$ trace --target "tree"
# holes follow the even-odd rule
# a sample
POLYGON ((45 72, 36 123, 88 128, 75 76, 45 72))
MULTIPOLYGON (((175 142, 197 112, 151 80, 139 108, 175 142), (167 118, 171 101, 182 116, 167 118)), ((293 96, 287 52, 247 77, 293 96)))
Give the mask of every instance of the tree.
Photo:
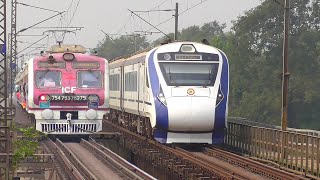
MULTIPOLYGON (((210 41, 213 37, 223 35, 223 29, 227 28, 225 24, 220 24, 220 23, 216 21, 211 21, 213 22, 205 23, 204 25, 200 27, 196 25, 185 28, 180 31, 182 32, 178 32, 178 40, 181 41, 189 41, 200 42, 204 39, 206 39, 210 41)), ((168 40, 168 37, 164 36, 158 39, 153 42, 154 45, 159 45, 159 44, 168 40)), ((173 33, 169 33, 168 36, 173 37, 173 33)))
MULTIPOLYGON (((232 44, 235 45, 234 51, 230 52, 230 56, 238 59, 230 61, 231 67, 231 94, 233 101, 231 104, 231 115, 246 116, 256 121, 259 121, 280 124, 281 92, 281 79, 279 79, 282 72, 282 52, 283 30, 283 6, 277 4, 273 1, 264 1, 261 5, 251 10, 234 22, 233 30, 234 36, 232 44)), ((316 1, 310 0, 308 1, 291 1, 290 27, 289 70, 291 72, 289 92, 289 126, 294 127, 298 127, 320 128, 320 124, 316 122, 315 114, 319 115, 316 110, 320 107, 319 96, 316 91, 320 86, 319 80, 313 78, 319 75, 319 43, 319 8, 320 4, 316 1)))
POLYGON ((107 38, 105 38, 104 42, 98 45, 96 49, 97 52, 99 56, 104 57, 109 60, 113 59, 120 56, 127 55, 131 54, 142 49, 148 48, 149 44, 145 36, 135 35, 129 35, 127 36, 121 36, 118 38, 113 39, 107 38))

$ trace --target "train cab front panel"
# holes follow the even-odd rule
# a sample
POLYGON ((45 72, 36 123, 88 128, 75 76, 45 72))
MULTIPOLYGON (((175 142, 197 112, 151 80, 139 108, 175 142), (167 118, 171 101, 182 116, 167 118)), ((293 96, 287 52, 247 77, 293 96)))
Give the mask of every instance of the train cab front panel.
MULTIPOLYGON (((171 43, 155 50, 150 56, 148 63, 150 78, 153 94, 155 100, 156 124, 155 138, 160 142, 165 143, 205 143, 212 144, 214 135, 217 128, 217 124, 221 124, 225 125, 226 112, 221 118, 217 118, 216 114, 216 110, 223 98, 226 103, 228 92, 223 93, 221 89, 221 80, 223 68, 223 63, 228 66, 223 60, 221 53, 216 49, 202 44, 194 43, 171 43)), ((218 128, 224 130, 225 126, 218 128)))
POLYGON ((109 106, 108 85, 108 64, 105 59, 81 53, 56 53, 44 56, 40 56, 33 59, 33 65, 29 78, 34 85, 30 86, 29 101, 30 110, 35 116, 36 122, 36 129, 43 132, 51 134, 83 134, 96 132, 102 130, 102 121, 103 117, 108 111, 109 106))

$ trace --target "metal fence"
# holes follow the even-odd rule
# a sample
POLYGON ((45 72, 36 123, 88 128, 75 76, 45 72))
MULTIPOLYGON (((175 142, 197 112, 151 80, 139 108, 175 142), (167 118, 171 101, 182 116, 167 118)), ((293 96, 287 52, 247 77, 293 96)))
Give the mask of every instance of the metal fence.
POLYGON ((304 131, 300 132, 293 129, 286 131, 282 131, 281 129, 256 126, 245 124, 238 122, 228 122, 227 134, 225 138, 225 144, 232 147, 236 151, 253 156, 266 161, 271 161, 290 169, 301 172, 304 174, 320 177, 320 169, 319 165, 320 161, 320 138, 316 132, 304 131))

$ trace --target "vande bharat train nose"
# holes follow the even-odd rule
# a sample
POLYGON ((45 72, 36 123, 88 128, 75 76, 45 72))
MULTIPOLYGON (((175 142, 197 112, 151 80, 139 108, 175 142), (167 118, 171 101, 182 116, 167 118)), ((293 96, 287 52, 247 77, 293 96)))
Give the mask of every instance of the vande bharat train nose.
POLYGON ((183 132, 187 131, 192 132, 212 132, 214 125, 214 114, 215 110, 214 106, 215 106, 214 102, 211 98, 205 97, 173 97, 167 99, 168 107, 168 120, 169 125, 168 130, 171 131, 183 132))

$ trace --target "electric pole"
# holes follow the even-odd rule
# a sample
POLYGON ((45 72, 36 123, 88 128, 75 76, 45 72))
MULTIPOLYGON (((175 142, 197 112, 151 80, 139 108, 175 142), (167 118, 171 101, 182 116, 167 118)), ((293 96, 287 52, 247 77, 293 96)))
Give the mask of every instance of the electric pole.
POLYGON ((282 130, 286 130, 287 126, 288 110, 288 90, 289 80, 288 63, 288 45, 289 25, 289 10, 290 5, 289 4, 289 0, 285 0, 284 20, 284 33, 283 52, 283 63, 282 82, 282 130))
POLYGON ((6 20, 7 14, 6 7, 6 0, 0 0, 0 137, 1 135, 0 142, 0 153, 4 153, 0 157, 1 162, 0 163, 0 169, 1 173, 0 175, 0 179, 9 179, 9 161, 10 137, 10 122, 13 118, 9 116, 10 107, 8 105, 8 95, 7 90, 8 90, 7 86, 8 82, 8 73, 10 69, 8 71, 8 63, 6 45, 7 41, 6 36, 7 32, 6 31, 6 20))
POLYGON ((178 10, 178 3, 176 3, 175 14, 175 29, 174 40, 177 41, 178 37, 178 15, 179 17, 178 10))
POLYGON ((11 92, 13 88, 14 80, 16 76, 17 70, 17 57, 16 59, 17 53, 17 41, 16 34, 17 36, 16 27, 16 22, 17 4, 17 0, 12 0, 11 3, 12 3, 11 20, 11 33, 9 41, 10 41, 10 46, 7 48, 10 48, 10 65, 9 67, 11 68, 10 79, 10 85, 9 83, 10 91, 10 104, 12 104, 12 92, 11 92))

